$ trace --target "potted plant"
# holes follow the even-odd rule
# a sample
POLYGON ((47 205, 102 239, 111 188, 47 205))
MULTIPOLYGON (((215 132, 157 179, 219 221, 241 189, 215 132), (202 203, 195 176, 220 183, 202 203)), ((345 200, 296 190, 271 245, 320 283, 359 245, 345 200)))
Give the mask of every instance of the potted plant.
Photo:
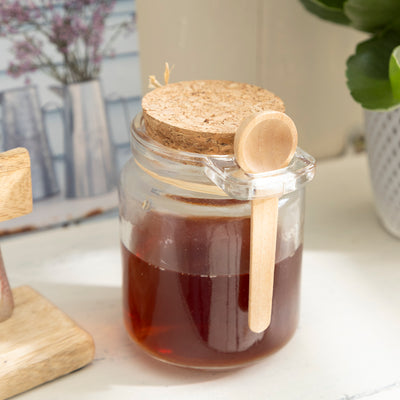
POLYGON ((13 77, 27 76, 27 83, 31 73, 40 70, 51 77, 62 86, 58 92, 64 99, 66 197, 94 196, 111 190, 115 183, 114 151, 108 129, 104 102, 99 81, 102 62, 104 57, 113 55, 112 43, 120 34, 131 30, 133 19, 129 15, 121 22, 107 25, 107 35, 105 34, 106 20, 116 4, 116 0, 71 0, 67 1, 51 0, 23 1, 2 0, 0 6, 0 36, 5 37, 11 41, 12 60, 8 67, 8 73, 13 77))
POLYGON ((325 20, 351 27, 369 34, 369 38, 357 45, 355 53, 348 58, 346 65, 347 85, 354 100, 364 108, 366 141, 372 184, 378 213, 383 224, 387 230, 396 236, 400 238, 400 0, 300 0, 307 10, 325 20))

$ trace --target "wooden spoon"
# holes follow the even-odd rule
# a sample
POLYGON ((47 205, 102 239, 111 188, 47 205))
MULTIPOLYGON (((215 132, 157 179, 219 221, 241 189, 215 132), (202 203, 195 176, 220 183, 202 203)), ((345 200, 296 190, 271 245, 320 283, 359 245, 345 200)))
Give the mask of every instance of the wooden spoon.
MULTIPOLYGON (((277 228, 278 206, 278 197, 255 199, 251 200, 251 235, 250 258, 249 309, 249 328, 255 332, 262 332, 269 326, 271 319, 274 274, 277 228)), ((244 172, 254 174, 266 172, 286 167, 290 163, 297 146, 297 132, 294 122, 285 114, 274 110, 255 114, 243 121, 235 135, 234 146, 236 161, 244 172)))

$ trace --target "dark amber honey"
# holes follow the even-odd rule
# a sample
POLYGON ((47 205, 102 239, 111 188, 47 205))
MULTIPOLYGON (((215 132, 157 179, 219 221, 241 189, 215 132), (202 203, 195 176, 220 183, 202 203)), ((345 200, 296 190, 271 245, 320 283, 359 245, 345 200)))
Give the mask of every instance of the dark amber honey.
POLYGON ((246 364, 278 350, 290 339, 296 328, 298 320, 300 279, 302 248, 298 248, 292 255, 276 264, 271 324, 265 332, 255 333, 248 329, 248 303, 250 218, 212 217, 186 217, 150 212, 142 222, 133 227, 131 247, 135 254, 122 245, 122 254, 124 273, 124 308, 125 322, 129 333, 138 344, 157 358, 180 365, 202 368, 226 368, 246 364))

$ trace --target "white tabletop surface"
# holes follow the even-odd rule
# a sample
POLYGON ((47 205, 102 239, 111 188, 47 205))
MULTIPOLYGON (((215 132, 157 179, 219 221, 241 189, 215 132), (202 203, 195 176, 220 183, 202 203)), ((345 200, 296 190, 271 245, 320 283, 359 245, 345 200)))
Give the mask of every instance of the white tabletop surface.
POLYGON ((315 400, 377 400, 400 399, 400 241, 392 237, 381 228, 374 210, 365 155, 320 162, 315 180, 308 186, 303 267, 301 317, 299 327, 293 339, 281 350, 258 364, 229 372, 201 372, 165 365, 150 358, 129 340, 123 325, 121 311, 121 268, 117 217, 113 215, 90 220, 79 225, 11 237, 2 240, 2 248, 11 286, 28 284, 45 296, 94 336, 97 353, 92 364, 76 372, 16 397, 21 400, 144 399, 242 399, 315 400))

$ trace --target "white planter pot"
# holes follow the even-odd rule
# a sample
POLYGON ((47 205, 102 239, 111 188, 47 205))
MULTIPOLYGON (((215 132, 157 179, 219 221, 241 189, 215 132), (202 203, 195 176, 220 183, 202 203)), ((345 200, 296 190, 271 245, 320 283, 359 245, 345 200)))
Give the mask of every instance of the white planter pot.
POLYGON ((375 198, 377 211, 383 225, 391 233, 400 239, 400 107, 390 111, 375 111, 365 110, 365 121, 366 141, 372 185, 375 198))

